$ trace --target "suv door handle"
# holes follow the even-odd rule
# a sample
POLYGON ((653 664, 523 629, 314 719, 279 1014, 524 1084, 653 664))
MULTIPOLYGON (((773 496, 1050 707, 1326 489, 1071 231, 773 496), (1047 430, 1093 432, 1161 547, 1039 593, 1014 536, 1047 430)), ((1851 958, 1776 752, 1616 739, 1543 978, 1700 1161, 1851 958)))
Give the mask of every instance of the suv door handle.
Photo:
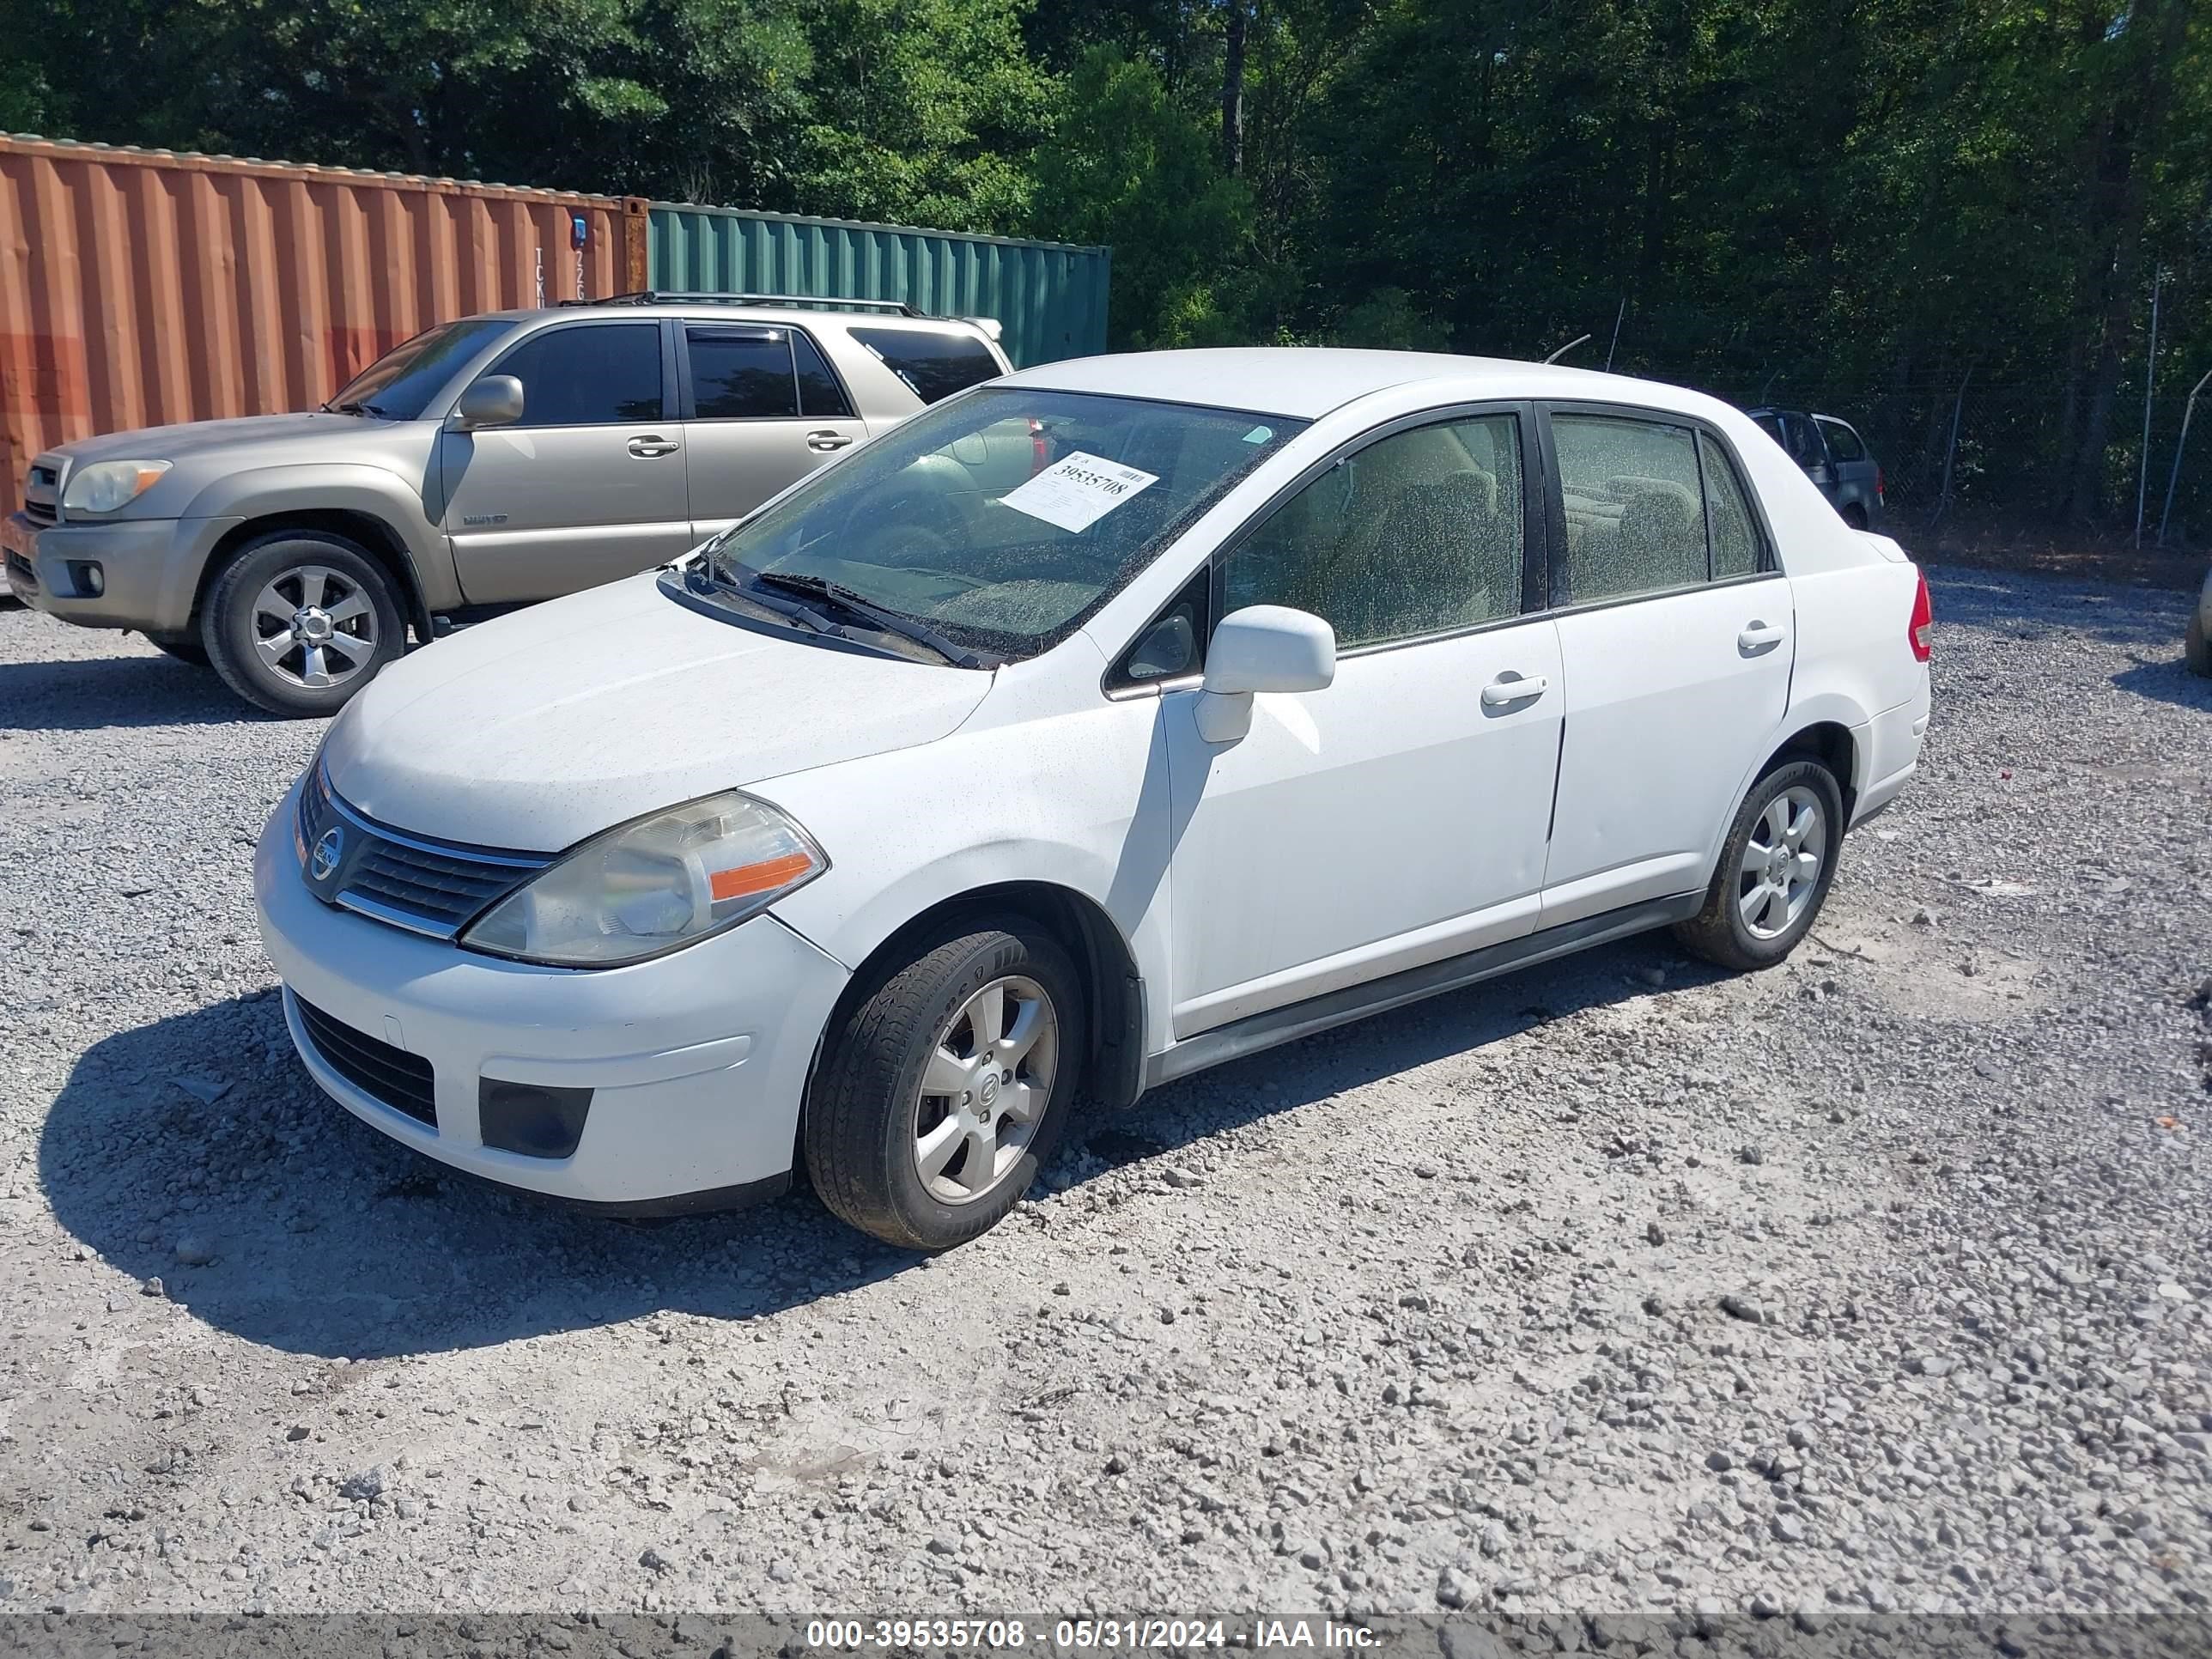
POLYGON ((1548 690, 1548 678, 1543 676, 1528 677, 1501 676, 1484 687, 1480 694, 1480 702, 1486 707, 1501 707, 1540 697, 1548 690))
POLYGON ((1771 627, 1759 621, 1753 621, 1738 634, 1737 641, 1740 652, 1745 654, 1753 654, 1780 643, 1785 636, 1784 630, 1778 627, 1771 627))
POLYGON ((680 446, 675 441, 665 440, 655 434, 634 437, 629 441, 628 451, 634 457, 643 459, 659 458, 675 453, 680 446))
POLYGON ((820 430, 806 433, 805 441, 809 449, 821 453, 831 453, 848 446, 854 441, 852 438, 832 430, 820 430))

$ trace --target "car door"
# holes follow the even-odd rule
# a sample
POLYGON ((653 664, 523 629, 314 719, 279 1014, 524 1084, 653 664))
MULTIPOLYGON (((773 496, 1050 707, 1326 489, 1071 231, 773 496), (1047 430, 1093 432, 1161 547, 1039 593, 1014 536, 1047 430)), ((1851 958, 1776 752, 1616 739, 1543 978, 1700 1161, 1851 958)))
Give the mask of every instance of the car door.
POLYGON ((668 561, 692 544, 680 430, 665 396, 670 377, 661 324, 642 320, 557 325, 533 333, 486 367, 485 375, 512 375, 524 386, 523 416, 511 424, 441 434, 438 463, 445 503, 442 519, 464 592, 471 604, 532 600, 575 591, 668 561))
POLYGON ((1732 455, 1715 434, 1680 416, 1610 408, 1555 406, 1546 412, 1558 492, 1552 550, 1553 592, 1566 686, 1565 734, 1540 920, 1545 927, 1704 886, 1711 846, 1735 809, 1745 777, 1772 742, 1787 706, 1795 640, 1792 596, 1732 455))
POLYGON ((690 523, 695 540, 719 532, 775 494, 869 434, 843 386, 807 332, 787 326, 689 321, 680 326, 678 356, 683 390, 690 523))
POLYGON ((1269 603, 1317 613, 1337 630, 1339 655, 1334 684, 1315 693, 1257 696, 1248 732, 1232 743, 1209 742, 1197 729, 1195 687, 1167 691, 1162 701, 1176 832, 1170 862, 1174 1030, 1179 1038, 1249 1015, 1528 933, 1534 924, 1563 707, 1557 629, 1547 616, 1525 614, 1523 549, 1528 546, 1527 410, 1488 408, 1388 428, 1337 458, 1235 541, 1216 564, 1212 615, 1269 603))
POLYGON ((1830 498, 1857 527, 1866 527, 1880 503, 1879 470, 1856 431, 1846 422, 1832 417, 1814 416, 1812 420, 1828 457, 1835 483, 1830 498))

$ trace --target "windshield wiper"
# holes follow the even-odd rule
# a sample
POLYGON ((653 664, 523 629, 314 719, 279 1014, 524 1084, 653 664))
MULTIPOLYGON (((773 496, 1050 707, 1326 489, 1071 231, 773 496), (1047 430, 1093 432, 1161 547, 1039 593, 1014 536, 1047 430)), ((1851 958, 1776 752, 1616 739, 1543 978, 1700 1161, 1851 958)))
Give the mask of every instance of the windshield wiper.
POLYGON ((769 570, 752 570, 749 573, 751 589, 767 586, 809 596, 823 601, 879 630, 907 638, 932 650, 956 666, 979 669, 989 665, 980 654, 958 646, 920 621, 876 605, 850 588, 816 575, 769 570))
POLYGON ((378 418, 391 418, 387 411, 376 404, 362 400, 349 400, 342 403, 328 404, 324 406, 325 412, 334 412, 378 418))
POLYGON ((845 629, 808 605, 787 599, 757 593, 695 565, 681 572, 686 586, 696 592, 708 592, 718 590, 743 597, 746 601, 772 613, 804 624, 827 637, 847 638, 845 629))

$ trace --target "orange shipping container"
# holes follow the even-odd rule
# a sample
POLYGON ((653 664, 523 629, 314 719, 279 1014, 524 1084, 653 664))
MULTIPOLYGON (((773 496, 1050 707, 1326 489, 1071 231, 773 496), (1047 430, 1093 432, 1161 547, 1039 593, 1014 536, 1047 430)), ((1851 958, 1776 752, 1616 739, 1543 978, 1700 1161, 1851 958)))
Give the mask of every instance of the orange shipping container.
POLYGON ((180 422, 313 408, 386 349, 434 323, 475 313, 646 288, 647 208, 645 201, 0 135, 0 516, 16 508, 28 461, 44 448, 89 434, 180 422))

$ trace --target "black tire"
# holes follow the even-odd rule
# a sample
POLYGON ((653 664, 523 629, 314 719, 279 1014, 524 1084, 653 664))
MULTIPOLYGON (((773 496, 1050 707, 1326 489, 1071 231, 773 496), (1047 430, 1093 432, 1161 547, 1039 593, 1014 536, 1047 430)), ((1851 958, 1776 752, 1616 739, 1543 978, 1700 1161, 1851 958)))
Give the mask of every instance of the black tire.
POLYGON ((1855 530, 1864 531, 1869 527, 1869 516, 1867 509, 1861 503, 1850 502, 1843 508, 1842 516, 1848 526, 1855 530))
POLYGON ((919 941, 916 956, 850 1006, 827 1046, 807 1101, 801 1134, 806 1176, 826 1207, 853 1226, 894 1246, 934 1252, 967 1243, 994 1226, 1022 1197, 1057 1145, 1080 1084, 1087 1040, 1081 981, 1066 953, 1026 918, 1000 916, 959 924, 957 934, 919 941), (915 1156, 924 1071, 947 1027, 985 987, 1010 975, 1027 979, 1042 990, 1057 1020, 1057 1056, 1043 1105, 1022 1153, 988 1189, 965 1202, 945 1203, 926 1186, 915 1156))
POLYGON ((1818 760, 1784 760, 1764 774, 1747 793, 1732 823, 1704 905, 1697 915, 1674 927, 1676 940, 1692 954, 1731 969, 1752 972, 1782 962, 1814 925, 1832 882, 1843 840, 1844 817, 1840 787, 1831 771, 1818 760), (1820 866, 1806 902, 1792 921, 1770 934, 1755 931, 1742 912, 1743 864, 1755 834, 1760 834, 1771 805, 1794 789, 1810 792, 1822 817, 1820 866))
POLYGON ((2201 601, 2199 607, 2190 617, 2185 634, 2185 663, 2192 672, 2201 677, 2212 678, 2212 646, 2209 646, 2204 624, 2201 601))
POLYGON ((173 659, 197 667, 204 668, 210 665, 210 659, 202 640, 191 635, 147 635, 146 639, 157 648, 173 659))
MULTIPOLYGON (((322 531, 276 531, 246 544, 218 574, 202 603, 201 635, 210 662, 233 692, 265 711, 285 717, 313 717, 334 714, 404 648, 404 620, 389 573, 361 546, 343 538, 322 531), (283 670, 264 662, 256 643, 262 638, 256 617, 257 600, 265 586, 294 580, 291 573, 307 569, 327 571, 342 586, 367 601, 367 612, 343 624, 342 632, 366 627, 369 649, 331 684, 304 684, 310 664, 304 657, 293 659, 297 666, 283 670)), ((350 661, 336 647, 324 647, 325 662, 350 661)))

